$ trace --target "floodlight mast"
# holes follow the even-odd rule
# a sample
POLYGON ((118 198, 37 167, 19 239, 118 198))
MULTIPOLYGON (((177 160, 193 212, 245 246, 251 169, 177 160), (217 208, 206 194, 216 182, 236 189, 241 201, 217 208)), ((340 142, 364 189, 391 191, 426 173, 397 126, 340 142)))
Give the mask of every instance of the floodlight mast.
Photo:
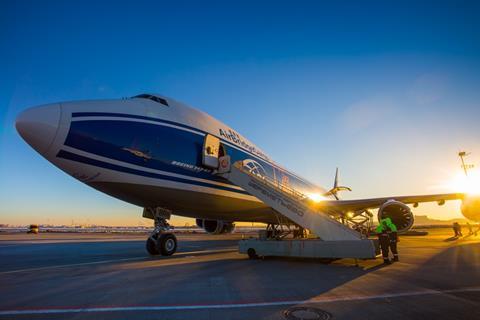
POLYGON ((464 151, 460 151, 458 154, 459 158, 460 157, 462 164, 462 166, 461 166, 464 171, 465 174, 468 178, 468 169, 471 169, 475 166, 471 164, 466 164, 464 158, 471 154, 464 151))

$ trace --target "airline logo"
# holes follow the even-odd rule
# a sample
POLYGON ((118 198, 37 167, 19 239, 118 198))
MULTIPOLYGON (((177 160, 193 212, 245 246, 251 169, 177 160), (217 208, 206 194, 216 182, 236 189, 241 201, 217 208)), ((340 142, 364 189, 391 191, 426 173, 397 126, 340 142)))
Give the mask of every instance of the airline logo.
POLYGON ((220 128, 219 131, 220 136, 233 143, 251 152, 252 153, 257 155, 264 159, 268 159, 268 158, 264 153, 257 149, 253 146, 250 145, 241 138, 239 134, 234 131, 230 129, 224 130, 220 128))

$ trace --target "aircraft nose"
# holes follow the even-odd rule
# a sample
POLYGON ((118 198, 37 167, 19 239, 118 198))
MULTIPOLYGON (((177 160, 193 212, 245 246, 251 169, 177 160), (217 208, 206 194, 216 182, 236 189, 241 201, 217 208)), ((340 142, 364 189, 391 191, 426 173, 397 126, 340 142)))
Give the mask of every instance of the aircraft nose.
POLYGON ((45 154, 49 149, 53 142, 56 135, 60 120, 61 109, 60 108, 60 104, 50 104, 41 106, 30 108, 22 112, 17 116, 15 125, 18 132, 23 139, 34 149, 41 154, 45 154))

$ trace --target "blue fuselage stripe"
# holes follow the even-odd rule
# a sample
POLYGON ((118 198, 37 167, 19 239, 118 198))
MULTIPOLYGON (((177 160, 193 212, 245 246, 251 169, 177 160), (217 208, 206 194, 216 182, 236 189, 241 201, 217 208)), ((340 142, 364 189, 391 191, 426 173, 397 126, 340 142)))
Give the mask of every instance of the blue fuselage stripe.
MULTIPOLYGON (((70 129, 64 145, 93 154, 146 168, 212 181, 212 186, 217 182, 233 186, 229 181, 211 174, 211 170, 203 168, 202 161, 203 136, 190 132, 194 131, 203 134, 207 132, 177 122, 137 115, 119 113, 97 112, 74 112, 71 117, 78 119, 71 122, 70 129), (128 121, 129 119, 147 120, 154 123, 135 121, 128 121), (177 127, 166 126, 161 124, 173 125, 177 127), (89 120, 93 117, 97 118, 89 120)), ((315 186, 284 170, 278 168, 266 160, 262 160, 245 149, 224 144, 226 153, 231 156, 232 162, 248 159, 254 156, 258 160, 252 161, 262 168, 264 174, 275 180, 280 180, 301 191, 315 190, 315 186)))
POLYGON ((187 178, 182 178, 165 175, 143 171, 122 166, 86 157, 70 152, 64 150, 60 150, 57 155, 57 157, 90 165, 102 168, 116 171, 145 177, 165 180, 199 186, 207 187, 222 190, 244 194, 248 195, 248 193, 244 191, 227 187, 225 186, 213 185, 209 183, 199 181, 191 180, 187 178))
MULTIPOLYGON (((121 118, 134 119, 145 120, 155 122, 161 124, 167 124, 172 125, 194 131, 200 134, 212 134, 208 132, 195 127, 190 126, 180 123, 172 121, 150 117, 138 115, 120 113, 98 112, 72 112, 72 118, 98 117, 110 117, 121 118)), ((241 146, 235 145, 236 147, 240 149, 245 153, 249 155, 259 159, 267 163, 274 168, 275 165, 268 160, 253 153, 241 146)), ((226 143, 231 143, 231 141, 226 140, 219 136, 217 136, 220 140, 226 143)))
POLYGON ((72 118, 81 117, 118 117, 136 119, 152 121, 153 122, 169 124, 195 131, 200 132, 198 133, 206 134, 207 132, 194 127, 167 120, 144 116, 128 114, 118 113, 94 112, 72 112, 72 118))

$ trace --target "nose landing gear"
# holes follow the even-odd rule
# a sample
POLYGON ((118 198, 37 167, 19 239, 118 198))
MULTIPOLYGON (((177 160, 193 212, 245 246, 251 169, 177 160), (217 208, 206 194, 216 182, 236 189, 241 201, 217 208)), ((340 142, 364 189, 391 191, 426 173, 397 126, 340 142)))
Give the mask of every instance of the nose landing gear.
POLYGON ((176 252, 177 246, 177 241, 175 235, 171 233, 159 233, 157 234, 153 234, 147 239, 146 244, 146 249, 150 255, 159 255, 168 256, 172 255, 176 252))
POLYGON ((146 248, 147 252, 151 255, 159 255, 168 256, 172 255, 176 252, 177 246, 177 240, 174 234, 168 231, 172 229, 166 220, 170 218, 170 212, 169 212, 162 208, 144 208, 144 216, 153 217, 155 227, 152 233, 146 242, 146 248))

